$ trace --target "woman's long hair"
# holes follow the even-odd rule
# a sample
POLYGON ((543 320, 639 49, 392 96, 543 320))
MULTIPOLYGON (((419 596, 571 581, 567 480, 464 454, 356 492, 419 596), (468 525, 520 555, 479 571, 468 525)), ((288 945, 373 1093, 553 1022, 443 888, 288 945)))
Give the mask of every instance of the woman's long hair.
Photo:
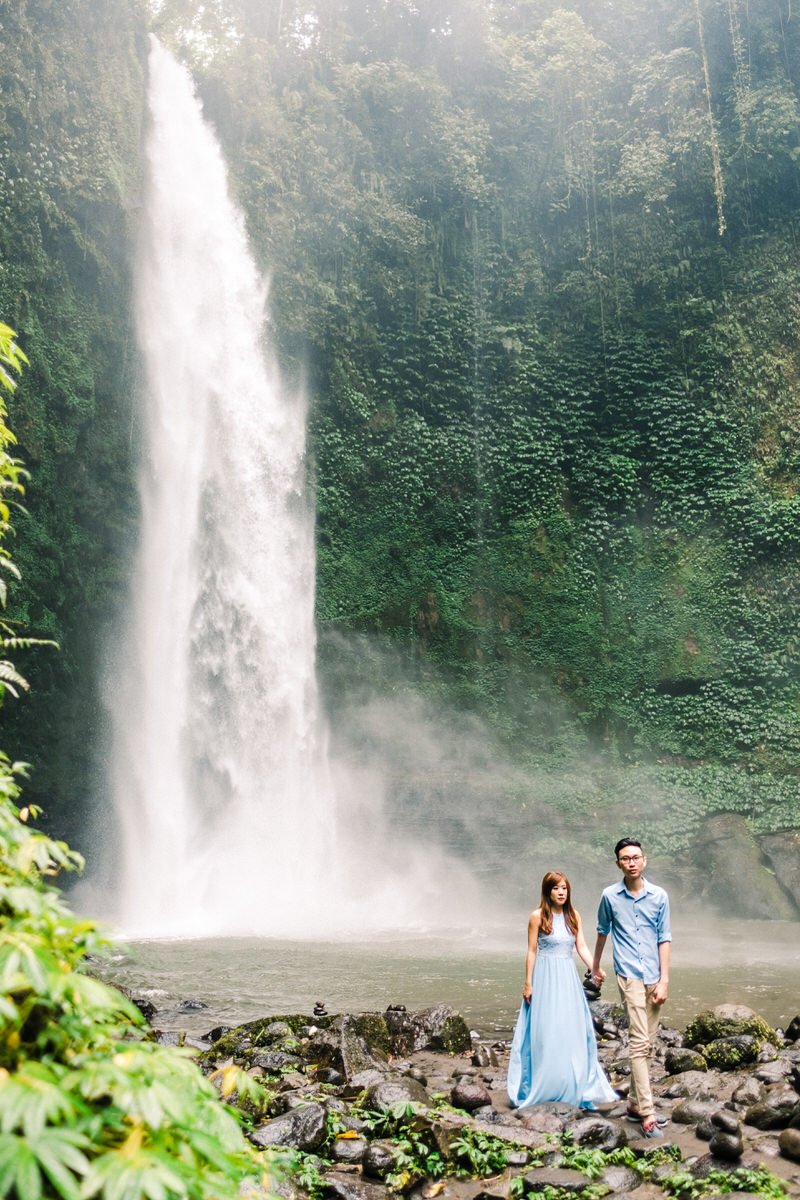
POLYGON ((553 911, 551 901, 551 890, 558 884, 563 882, 567 889, 567 897, 563 907, 563 912, 566 926, 573 935, 577 935, 578 927, 577 915, 571 901, 571 889, 568 878, 562 873, 557 871, 550 871, 543 878, 541 888, 541 911, 540 932, 546 935, 552 933, 552 919, 553 911))

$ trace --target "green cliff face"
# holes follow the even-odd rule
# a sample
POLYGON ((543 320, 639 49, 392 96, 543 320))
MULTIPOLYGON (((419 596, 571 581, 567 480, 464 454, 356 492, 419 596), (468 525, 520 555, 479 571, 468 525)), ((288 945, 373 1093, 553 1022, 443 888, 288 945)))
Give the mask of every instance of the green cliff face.
MULTIPOLYGON (((600 843, 609 821, 630 813, 662 852, 689 846, 716 812, 741 813, 755 834, 800 826, 800 642, 799 355, 797 230, 800 52, 780 5, 694 2, 611 5, 452 1, 429 12, 400 3, 268 4, 231 0, 197 8, 165 0, 155 21, 164 39, 188 48, 208 114, 217 125, 258 256, 270 273, 275 335, 287 374, 304 379, 310 396, 318 514, 318 604, 323 682, 333 695, 356 674, 338 634, 366 635, 384 648, 409 688, 439 706, 474 710, 515 763, 538 772, 537 798, 547 811, 573 810, 600 843), (567 770, 590 755, 592 780, 581 789, 567 770)), ((130 207, 135 203, 142 96, 137 4, 19 4, 4 23, 1 309, 33 362, 11 416, 33 473, 20 614, 64 643, 63 656, 28 668, 37 692, 15 727, 21 753, 40 764, 34 779, 61 814, 80 801, 99 724, 95 651, 119 596, 121 557, 136 517, 129 473, 138 437, 129 406, 136 385, 128 319, 130 207), (66 579, 58 567, 66 544, 80 568, 66 579)))
POLYGON ((36 765, 25 794, 43 806, 52 828, 76 838, 84 818, 103 731, 98 675, 108 625, 124 586, 124 555, 131 541, 136 508, 131 469, 136 446, 131 404, 136 376, 130 329, 131 217, 138 203, 144 23, 140 4, 125 0, 98 3, 87 0, 21 0, 3 6, 0 39, 0 309, 32 363, 10 404, 10 423, 19 440, 18 453, 31 473, 24 514, 15 515, 23 582, 14 589, 10 612, 33 632, 57 639, 63 651, 29 651, 24 662, 32 683, 31 696, 3 711, 5 749, 36 765))

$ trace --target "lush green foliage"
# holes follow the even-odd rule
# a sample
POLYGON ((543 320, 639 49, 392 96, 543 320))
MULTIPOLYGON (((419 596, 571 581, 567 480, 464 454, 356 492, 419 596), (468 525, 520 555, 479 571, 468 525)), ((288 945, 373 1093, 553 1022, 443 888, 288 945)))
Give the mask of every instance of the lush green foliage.
MULTIPOLYGON (((760 828, 798 825, 791 788, 800 766, 800 528, 796 224, 800 146, 800 48, 785 0, 634 0, 607 6, 580 0, 442 0, 418 6, 404 1, 165 0, 152 8, 157 31, 191 58, 208 113, 220 131, 256 250, 271 274, 276 336, 285 368, 308 382, 318 505, 318 607, 323 665, 332 694, 341 681, 336 631, 360 632, 389 644, 411 683, 439 701, 477 710, 525 763, 553 772, 593 749, 618 791, 618 769, 634 764, 663 797, 683 796, 694 820, 714 802, 744 812, 751 793, 760 828)), ((63 795, 87 775, 82 738, 71 738, 62 713, 96 727, 94 635, 113 608, 119 561, 134 510, 130 495, 123 265, 115 249, 126 231, 119 211, 136 170, 140 75, 132 53, 138 6, 24 0, 5 24, 2 208, 10 269, 0 276, 0 298, 41 366, 14 408, 26 460, 37 463, 19 614, 62 637, 71 671, 36 667, 38 707, 20 731, 21 751, 33 757, 34 730, 48 739, 41 789, 63 795), (83 39, 108 50, 94 62, 54 49, 83 39), (39 81, 32 109, 21 92, 25 71, 39 81)))
POLYGON ((795 240, 800 119, 798 47, 781 6, 714 0, 614 5, 452 1, 424 9, 374 0, 294 6, 221 0, 200 12, 182 2, 160 6, 161 32, 186 46, 227 149, 255 243, 273 271, 273 299, 284 360, 306 371, 312 395, 318 505, 318 613, 323 629, 359 630, 392 641, 422 689, 488 715, 500 734, 537 764, 559 765, 542 710, 552 703, 567 715, 576 752, 596 747, 623 764, 640 763, 666 791, 674 769, 714 764, 735 796, 756 784, 778 826, 800 820, 796 801, 783 803, 800 764, 800 612, 797 381, 800 377, 795 240))
POLYGON ((42 637, 58 640, 63 653, 31 649, 24 661, 32 691, 3 715, 4 745, 16 756, 37 764, 27 787, 31 798, 42 806, 48 825, 77 843, 91 785, 101 719, 98 676, 104 636, 118 603, 136 511, 132 485, 133 434, 131 403, 135 374, 130 325, 130 215, 138 207, 139 151, 144 79, 137 53, 144 49, 144 5, 126 0, 71 0, 17 0, 3 7, 0 40, 0 307, 32 364, 8 403, 21 455, 32 471, 25 512, 15 519, 19 541, 16 559, 23 575, 10 597, 8 615, 42 637))

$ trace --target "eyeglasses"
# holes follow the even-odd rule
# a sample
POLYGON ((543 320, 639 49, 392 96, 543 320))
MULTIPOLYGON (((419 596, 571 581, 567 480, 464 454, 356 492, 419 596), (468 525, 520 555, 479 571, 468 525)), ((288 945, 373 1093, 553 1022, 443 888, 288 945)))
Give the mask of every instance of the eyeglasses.
POLYGON ((625 857, 620 856, 618 860, 622 865, 631 865, 643 860, 643 855, 639 854, 625 857))

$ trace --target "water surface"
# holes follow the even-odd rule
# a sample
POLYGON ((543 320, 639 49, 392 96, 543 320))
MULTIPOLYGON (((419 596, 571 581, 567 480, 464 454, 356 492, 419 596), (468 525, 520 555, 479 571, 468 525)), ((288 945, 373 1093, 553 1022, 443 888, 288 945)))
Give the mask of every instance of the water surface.
MULTIPOLYGON (((316 1001, 323 1000, 329 1012, 379 1011, 399 1002, 412 1009, 446 1001, 462 1012, 473 1029, 486 1036, 509 1037, 518 1008, 524 969, 524 938, 512 939, 506 931, 461 931, 446 933, 389 934, 362 941, 296 941, 276 939, 230 938, 137 942, 119 954, 109 969, 112 979, 151 999, 158 1009, 155 1026, 201 1035, 219 1024, 232 1025, 270 1015, 311 1012, 316 1001)), ((800 925, 784 922, 718 921, 712 926, 694 922, 675 926, 670 994, 663 1022, 681 1028, 698 1012, 723 1002, 745 1003, 782 1028, 800 1011, 800 925)), ((617 999, 615 984, 606 982, 603 998, 617 999)), ((610 973, 610 949, 603 962, 610 973)))

